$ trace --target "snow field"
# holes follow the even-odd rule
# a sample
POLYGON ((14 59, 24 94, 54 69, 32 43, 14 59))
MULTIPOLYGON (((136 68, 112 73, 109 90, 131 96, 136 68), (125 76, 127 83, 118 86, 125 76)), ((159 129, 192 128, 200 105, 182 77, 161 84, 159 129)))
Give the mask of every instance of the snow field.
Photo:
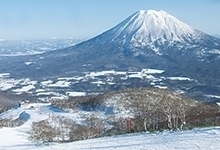
POLYGON ((74 142, 70 143, 64 143, 60 144, 56 143, 52 143, 48 145, 34 143, 28 140, 28 135, 27 131, 29 131, 31 127, 32 122, 35 122, 50 118, 52 116, 64 116, 69 118, 76 119, 79 117, 76 113, 70 113, 62 111, 52 107, 49 103, 34 103, 23 105, 19 108, 9 110, 1 114, 0 119, 9 118, 16 119, 23 111, 30 116, 26 118, 28 121, 19 127, 11 128, 5 127, 0 129, 0 150, 22 150, 26 149, 30 150, 34 149, 43 150, 73 150, 81 150, 85 149, 98 150, 102 149, 111 150, 115 149, 118 150, 137 149, 144 150, 142 149, 153 150, 176 150, 181 149, 198 150, 203 149, 216 150, 220 148, 220 127, 214 127, 197 129, 185 131, 167 131, 155 133, 138 133, 107 137, 100 138, 74 142))

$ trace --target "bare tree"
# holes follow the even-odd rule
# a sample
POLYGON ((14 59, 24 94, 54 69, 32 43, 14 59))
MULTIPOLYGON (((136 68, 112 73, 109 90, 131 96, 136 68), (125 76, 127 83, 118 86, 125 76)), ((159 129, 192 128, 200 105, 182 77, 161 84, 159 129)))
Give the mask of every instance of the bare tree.
POLYGON ((31 128, 30 135, 29 139, 32 141, 37 142, 41 142, 46 143, 55 141, 55 139, 57 135, 56 129, 52 128, 49 123, 48 121, 44 120, 43 121, 37 122, 33 122, 31 128))

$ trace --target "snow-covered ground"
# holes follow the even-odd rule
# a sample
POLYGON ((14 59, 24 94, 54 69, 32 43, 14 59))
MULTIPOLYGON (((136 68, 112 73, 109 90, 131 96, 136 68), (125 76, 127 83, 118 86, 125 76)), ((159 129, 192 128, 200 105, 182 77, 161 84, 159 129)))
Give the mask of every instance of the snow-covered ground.
MULTIPOLYGON (((0 90, 7 91, 5 90, 10 90, 15 93, 17 94, 28 93, 32 93, 38 96, 44 96, 42 95, 50 96, 48 95, 55 96, 61 95, 61 93, 57 92, 57 88, 68 88, 77 83, 92 80, 91 83, 100 86, 101 84, 105 84, 112 85, 117 83, 113 81, 117 75, 126 80, 130 78, 135 78, 146 79, 152 81, 152 82, 161 81, 162 79, 157 78, 152 75, 156 74, 160 74, 164 72, 164 70, 150 69, 142 69, 141 71, 137 72, 122 71, 108 70, 97 72, 85 72, 80 76, 61 77, 39 81, 32 81, 28 78, 16 79, 10 77, 10 73, 0 73, 0 90), (107 77, 103 79, 102 78, 103 76, 107 77)), ((61 96, 80 96, 77 94, 82 92, 86 94, 81 94, 79 95, 83 95, 88 94, 82 91, 72 91, 61 96), (78 93, 75 95, 73 94, 78 93)))
POLYGON ((216 150, 220 148, 220 128, 206 128, 204 129, 196 129, 191 131, 171 132, 167 132, 155 134, 142 133, 136 134, 131 134, 111 137, 107 137, 103 138, 81 141, 65 144, 54 144, 54 145, 38 147, 38 149, 47 150, 53 149, 54 150, 59 150, 63 149, 68 150, 74 149, 75 150, 91 149, 98 150, 102 149, 109 150, 126 150, 130 149, 137 150, 178 150, 182 149, 193 150, 212 150, 210 149, 216 150))
POLYGON ((27 121, 26 123, 19 127, 11 128, 0 128, 0 150, 33 150, 37 149, 40 150, 83 150, 92 149, 96 150, 105 149, 109 150, 114 149, 123 150, 132 149, 165 150, 179 149, 202 150, 200 149, 209 150, 215 150, 220 149, 220 127, 214 127, 197 129, 186 131, 167 131, 160 133, 139 133, 107 137, 75 142, 58 144, 54 143, 47 145, 39 144, 28 141, 28 135, 27 131, 30 130, 30 126, 32 122, 41 120, 49 118, 52 115, 68 116, 73 118, 78 116, 62 111, 58 111, 55 109, 50 107, 49 103, 44 104, 40 103, 36 104, 26 104, 20 108, 8 110, 0 115, 0 119, 11 118, 15 119, 20 116, 19 114, 25 113, 27 115, 23 115, 27 121))
POLYGON ((80 96, 85 96, 87 94, 84 92, 66 92, 66 96, 67 95, 71 97, 80 96))
MULTIPOLYGON (((28 78, 24 78, 16 79, 11 77, 9 73, 0 73, 0 90, 5 91, 10 91, 16 94, 29 94, 35 96, 44 101, 49 101, 50 99, 55 97, 59 99, 62 99, 70 97, 81 96, 93 94, 108 89, 120 87, 122 85, 127 85, 136 80, 139 81, 143 80, 143 83, 147 83, 151 86, 162 89, 169 89, 172 82, 179 82, 184 84, 176 87, 182 93, 187 92, 190 84, 195 85, 193 84, 198 84, 196 80, 188 77, 175 76, 173 77, 167 76, 162 73, 167 72, 164 70, 152 69, 148 68, 146 69, 142 69, 139 71, 132 71, 108 70, 93 72, 82 72, 76 75, 62 76, 44 79, 39 79, 39 81, 33 81, 28 78), (87 87, 95 87, 88 90, 87 87)), ((220 99, 219 95, 212 95, 203 95, 207 98, 211 98, 220 99)))

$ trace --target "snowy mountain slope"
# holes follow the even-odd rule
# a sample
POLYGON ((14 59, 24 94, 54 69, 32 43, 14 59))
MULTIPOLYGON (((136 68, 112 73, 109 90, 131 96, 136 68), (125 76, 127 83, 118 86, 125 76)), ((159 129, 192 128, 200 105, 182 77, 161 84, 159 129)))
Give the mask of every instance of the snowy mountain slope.
POLYGON ((64 150, 73 149, 118 149, 122 150, 127 149, 155 149, 159 150, 170 149, 188 149, 192 150, 199 149, 218 149, 220 146, 220 127, 213 127, 207 128, 195 129, 188 131, 165 131, 161 133, 141 133, 129 134, 117 136, 100 138, 62 144, 52 143, 48 145, 34 143, 29 141, 28 138, 29 136, 27 131, 30 131, 31 123, 39 121, 50 118, 52 115, 57 116, 69 116, 72 118, 76 118, 73 114, 65 112, 55 110, 47 103, 42 104, 42 103, 27 104, 17 109, 12 109, 1 115, 3 118, 12 116, 16 117, 16 111, 25 112, 29 115, 27 122, 22 125, 18 127, 10 128, 8 127, 0 128, 0 145, 0 149, 7 150, 11 150, 16 149, 18 150, 31 149, 47 150, 52 149, 57 150, 66 149, 64 150))
MULTIPOLYGON (((95 70, 100 68, 107 69, 112 69, 121 68, 119 69, 138 68, 143 69, 143 66, 147 66, 151 68, 166 69, 172 69, 178 67, 182 64, 183 69, 189 68, 192 62, 195 66, 192 71, 195 73, 197 69, 208 64, 207 68, 217 65, 220 60, 219 52, 220 50, 220 39, 213 37, 195 29, 179 20, 171 15, 163 11, 147 10, 149 11, 141 10, 132 15, 116 26, 109 30, 87 41, 81 43, 72 47, 61 50, 50 52, 44 54, 31 57, 26 57, 16 61, 13 67, 11 67, 12 71, 18 68, 24 70, 24 74, 30 70, 35 72, 42 76, 50 75, 56 73, 57 74, 69 72, 75 70, 95 70), (28 67, 27 71, 23 65, 19 65, 19 62, 25 59, 36 64, 28 67), (54 68, 50 71, 44 71, 49 68, 54 68), (90 64, 90 66, 83 66, 86 64, 90 64), (35 71, 37 67, 39 71, 35 71)), ((6 62, 15 60, 5 60, 6 62)))
MULTIPOLYGON (((23 100, 26 99, 30 99, 30 96, 28 96, 23 94, 17 95, 19 94, 13 94, 9 92, 4 92, 0 91, 0 113, 6 110, 18 105, 18 102, 23 100)), ((4 86, 4 82, 3 84, 0 80, 0 84, 4 86)), ((36 98, 32 98, 33 101, 36 98)))
MULTIPOLYGON (((187 91, 193 91, 194 96, 202 94, 210 95, 210 93, 205 91, 215 91, 214 95, 220 91, 220 71, 219 67, 220 61, 220 39, 214 37, 197 30, 179 20, 173 16, 163 11, 149 10, 142 10, 135 13, 114 27, 103 33, 91 39, 71 47, 38 55, 30 56, 16 57, 16 59, 5 57, 0 58, 0 62, 2 65, 0 68, 0 72, 4 73, 5 72, 10 73, 12 77, 43 79, 42 78, 65 76, 69 77, 78 75, 82 72, 113 70, 128 71, 139 71, 145 68, 152 68, 164 70, 163 74, 164 78, 171 77, 186 77, 194 80, 196 84, 185 84, 183 89, 187 91)), ((169 86, 177 87, 179 83, 168 82, 169 86)))
POLYGON ((15 130, 5 129, 0 129, 1 134, 9 135, 4 138, 1 135, 0 140, 0 147, 6 150, 15 150, 13 149, 22 150, 26 149, 33 150, 37 149, 40 150, 73 150, 71 149, 78 150, 85 150, 83 149, 97 150, 102 149, 111 150, 115 149, 120 150, 135 149, 139 150, 144 149, 169 150, 179 149, 196 150, 204 149, 215 150, 219 149, 220 145, 220 140, 219 142, 220 134, 219 132, 220 128, 218 127, 210 127, 212 128, 196 129, 191 131, 175 132, 167 132, 156 134, 141 133, 137 134, 132 134, 120 136, 110 137, 101 138, 75 142, 71 143, 59 144, 51 144, 48 146, 41 145, 37 146, 36 144, 28 142, 25 138, 25 134, 19 132, 15 130), (14 137, 12 141, 10 137, 14 137))
POLYGON ((158 11, 154 10, 140 10, 126 19, 122 22, 116 26, 106 32, 95 38, 94 43, 98 44, 99 41, 101 44, 114 43, 118 43, 122 44, 126 48, 132 47, 134 48, 133 52, 138 52, 138 49, 141 49, 143 53, 148 50, 152 50, 158 54, 165 54, 166 50, 176 49, 174 51, 181 50, 189 50, 189 49, 201 47, 200 52, 204 47, 212 46, 218 49, 219 47, 220 40, 214 37, 197 30, 183 22, 182 22, 173 16, 162 10, 158 11), (107 40, 105 42, 103 38, 107 40))
POLYGON ((202 37, 202 33, 198 32, 188 25, 180 21, 174 17, 164 11, 147 10, 140 10, 140 11, 136 13, 127 19, 117 26, 116 26, 114 30, 117 35, 115 36, 113 40, 114 40, 119 37, 123 37, 126 38, 126 35, 131 34, 131 42, 133 46, 140 47, 144 47, 152 45, 155 41, 159 41, 162 43, 167 42, 171 43, 180 42, 185 42, 185 39, 189 40, 188 41, 192 38, 196 39, 200 38, 201 35, 202 37))

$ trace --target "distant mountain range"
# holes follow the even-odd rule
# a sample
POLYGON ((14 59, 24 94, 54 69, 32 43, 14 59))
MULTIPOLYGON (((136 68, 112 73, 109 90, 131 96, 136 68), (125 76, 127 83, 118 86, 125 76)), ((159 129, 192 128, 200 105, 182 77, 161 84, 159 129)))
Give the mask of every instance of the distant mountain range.
MULTIPOLYGON (((219 93, 220 89, 220 71, 219 67, 220 61, 220 39, 197 30, 164 11, 148 10, 140 10, 129 17, 111 29, 93 38, 68 48, 52 51, 37 55, 18 57, 16 59, 8 57, 2 57, 0 63, 3 64, 0 68, 0 72, 8 72, 14 77, 26 77, 38 79, 43 78, 47 78, 63 76, 71 76, 84 72, 110 70, 114 70, 139 71, 145 68, 151 68, 164 70, 163 77, 178 76, 187 77, 194 80, 194 84, 184 83, 180 83, 187 92, 196 94, 197 95, 201 94, 219 93), (33 62, 29 65, 25 64, 25 62, 33 62)), ((178 87, 178 82, 169 82, 170 87, 178 87)))
POLYGON ((64 48, 72 46, 78 43, 83 41, 82 39, 66 38, 47 38, 49 39, 31 40, 8 40, 0 39, 0 56, 14 56, 29 55, 40 54, 46 52, 64 48))

